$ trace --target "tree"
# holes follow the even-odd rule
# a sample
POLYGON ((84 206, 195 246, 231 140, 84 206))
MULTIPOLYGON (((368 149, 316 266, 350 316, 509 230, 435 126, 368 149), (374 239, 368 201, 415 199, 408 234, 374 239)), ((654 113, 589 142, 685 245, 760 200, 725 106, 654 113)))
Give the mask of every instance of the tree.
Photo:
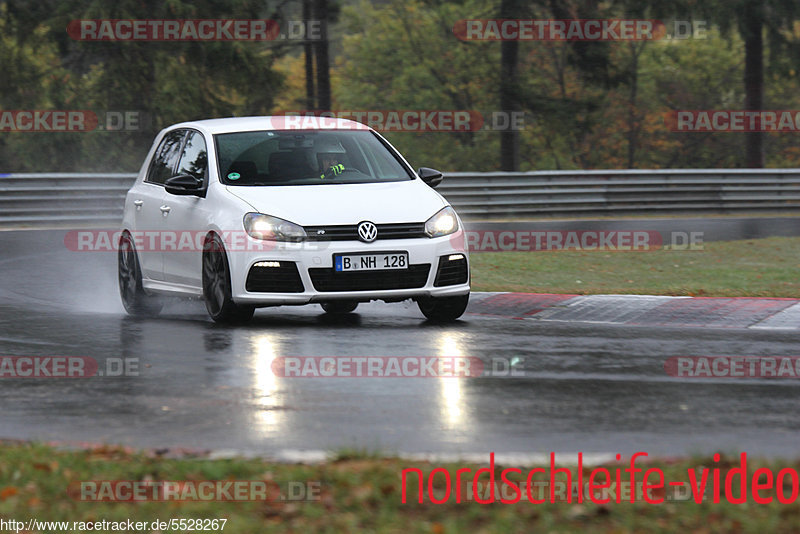
POLYGON ((56 153, 26 163, 41 170, 134 170, 138 168, 157 131, 168 124, 188 120, 226 116, 267 114, 283 82, 281 77, 272 67, 273 61, 285 51, 287 45, 277 42, 220 41, 212 42, 155 42, 75 41, 64 32, 69 22, 76 19, 128 19, 269 18, 261 2, 254 0, 235 0, 223 5, 215 0, 157 2, 153 0, 97 0, 87 3, 76 0, 29 2, 9 0, 5 19, 15 40, 2 46, 32 46, 55 51, 55 64, 50 67, 54 76, 60 76, 61 82, 47 100, 45 94, 49 87, 30 84, 28 102, 51 109, 87 109, 99 112, 119 110, 134 111, 152 120, 136 131, 121 132, 95 131, 84 134, 29 134, 23 142, 43 149, 56 139, 62 143, 56 153))
MULTIPOLYGON (((519 95, 518 58, 519 42, 515 40, 506 40, 501 42, 500 80, 499 97, 501 110, 509 114, 521 110, 519 95)), ((519 131, 510 128, 500 132, 500 168, 504 171, 518 171, 520 163, 519 131)), ((521 18, 523 3, 518 0, 502 0, 500 8, 500 19, 506 19, 521 18)))
MULTIPOLYGON (((795 0, 719 0, 701 5, 700 12, 718 23, 727 35, 735 25, 744 41, 745 58, 744 83, 744 106, 746 110, 756 111, 764 109, 764 35, 765 29, 768 37, 767 45, 773 52, 785 44, 784 29, 791 28, 798 15, 798 7, 795 0)), ((765 135, 761 132, 747 132, 745 136, 745 167, 762 168, 765 160, 764 143, 765 135)))
MULTIPOLYGON (((459 20, 470 18, 496 18, 497 6, 478 0, 448 1, 392 0, 380 8, 367 2, 343 8, 344 35, 334 88, 334 100, 338 109, 353 110, 495 110, 498 102, 497 75, 500 59, 498 43, 466 42, 458 40, 453 33, 453 26, 459 20)), ((446 170, 466 169, 477 170, 498 170, 499 145, 497 133, 486 130, 455 133, 433 132, 387 132, 390 141, 413 162, 446 170)))
MULTIPOLYGON (((304 53, 305 80, 306 98, 306 103, 305 107, 308 111, 316 109, 316 93, 315 84, 314 61, 314 48, 310 39, 306 38, 303 43, 304 53)), ((311 0, 302 0, 302 16, 304 21, 310 21, 312 18, 312 11, 311 0)))
MULTIPOLYGON (((744 106, 746 110, 762 110, 764 105, 763 95, 764 91, 764 50, 763 46, 764 6, 761 0, 749 0, 740 6, 740 31, 744 40, 745 48, 745 63, 744 76, 745 98, 744 106)), ((764 153, 763 144, 764 132, 745 132, 745 157, 746 167, 760 168, 764 166, 764 153)))
POLYGON ((316 65, 317 110, 326 111, 331 110, 331 92, 330 77, 328 31, 328 22, 329 16, 327 0, 313 0, 314 4, 313 12, 314 18, 320 25, 320 38, 314 41, 314 57, 316 65))

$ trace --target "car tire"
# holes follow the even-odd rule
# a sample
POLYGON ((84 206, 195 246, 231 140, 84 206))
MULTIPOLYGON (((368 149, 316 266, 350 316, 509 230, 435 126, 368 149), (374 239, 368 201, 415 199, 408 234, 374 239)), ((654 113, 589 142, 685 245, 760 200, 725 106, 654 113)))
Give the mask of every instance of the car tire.
POLYGON ((359 303, 356 301, 333 301, 321 303, 321 307, 326 313, 333 314, 345 314, 353 312, 357 308, 359 303))
POLYGON ((215 322, 230 324, 240 324, 249 321, 253 316, 255 308, 251 306, 242 306, 234 303, 232 297, 231 282, 229 265, 222 240, 215 234, 205 241, 202 263, 202 279, 204 299, 208 313, 215 322))
POLYGON ((160 312, 164 303, 157 297, 147 294, 143 287, 141 269, 134 243, 130 235, 126 231, 120 238, 118 250, 118 281, 121 299, 126 312, 130 315, 136 317, 156 317, 160 312))
POLYGON ((417 300, 417 303, 420 310, 427 319, 436 322, 447 322, 454 321, 463 315, 467 307, 469 300, 469 294, 450 297, 429 297, 417 300))

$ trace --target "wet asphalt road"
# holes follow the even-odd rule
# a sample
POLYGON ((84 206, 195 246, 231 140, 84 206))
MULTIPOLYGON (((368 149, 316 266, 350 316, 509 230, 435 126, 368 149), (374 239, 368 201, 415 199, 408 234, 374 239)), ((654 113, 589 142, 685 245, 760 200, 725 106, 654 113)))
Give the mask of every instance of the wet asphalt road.
POLYGON ((247 327, 222 327, 210 322, 200 302, 172 303, 159 319, 135 320, 124 315, 117 293, 114 254, 69 252, 63 245, 63 231, 0 232, 0 356, 90 356, 104 369, 119 358, 138 358, 139 376, 68 379, 0 379, 0 438, 103 442, 145 447, 187 447, 279 456, 290 450, 329 450, 347 447, 402 453, 458 453, 636 452, 670 456, 721 450, 759 455, 797 457, 800 451, 800 380, 695 380, 667 377, 663 367, 666 357, 690 355, 800 356, 799 331, 673 328, 518 320, 467 313, 457 325, 428 325, 413 303, 360 305, 357 313, 336 320, 323 315, 319 306, 262 309, 247 327), (526 376, 460 379, 278 378, 269 366, 279 356, 468 356, 482 358, 520 358, 526 376))

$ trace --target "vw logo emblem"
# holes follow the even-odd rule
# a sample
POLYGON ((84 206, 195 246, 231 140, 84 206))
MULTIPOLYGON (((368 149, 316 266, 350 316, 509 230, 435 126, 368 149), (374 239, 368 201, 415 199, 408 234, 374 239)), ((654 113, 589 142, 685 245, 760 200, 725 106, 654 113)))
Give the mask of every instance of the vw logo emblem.
POLYGON ((357 228, 358 234, 360 239, 365 242, 369 243, 374 241, 377 237, 377 228, 375 224, 368 221, 359 223, 357 228))

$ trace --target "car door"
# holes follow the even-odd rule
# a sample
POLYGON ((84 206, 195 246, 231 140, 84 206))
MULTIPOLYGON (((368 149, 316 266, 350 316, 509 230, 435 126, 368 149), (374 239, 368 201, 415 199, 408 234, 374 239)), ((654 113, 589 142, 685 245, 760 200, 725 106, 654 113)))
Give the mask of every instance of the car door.
POLYGON ((162 203, 167 209, 165 217, 169 229, 175 232, 174 246, 164 247, 163 256, 164 281, 194 288, 201 288, 202 278, 202 239, 208 226, 209 210, 204 194, 208 184, 208 155, 207 144, 202 133, 195 130, 189 130, 185 139, 175 175, 187 174, 203 181, 204 187, 203 192, 197 195, 173 195, 166 191, 162 203))
POLYGON ((161 247, 161 236, 166 227, 164 204, 164 182, 172 176, 180 156, 180 151, 186 130, 181 129, 168 132, 164 137, 153 155, 146 177, 137 187, 133 196, 133 202, 135 207, 134 228, 138 255, 143 277, 152 280, 163 280, 163 263, 161 247))

